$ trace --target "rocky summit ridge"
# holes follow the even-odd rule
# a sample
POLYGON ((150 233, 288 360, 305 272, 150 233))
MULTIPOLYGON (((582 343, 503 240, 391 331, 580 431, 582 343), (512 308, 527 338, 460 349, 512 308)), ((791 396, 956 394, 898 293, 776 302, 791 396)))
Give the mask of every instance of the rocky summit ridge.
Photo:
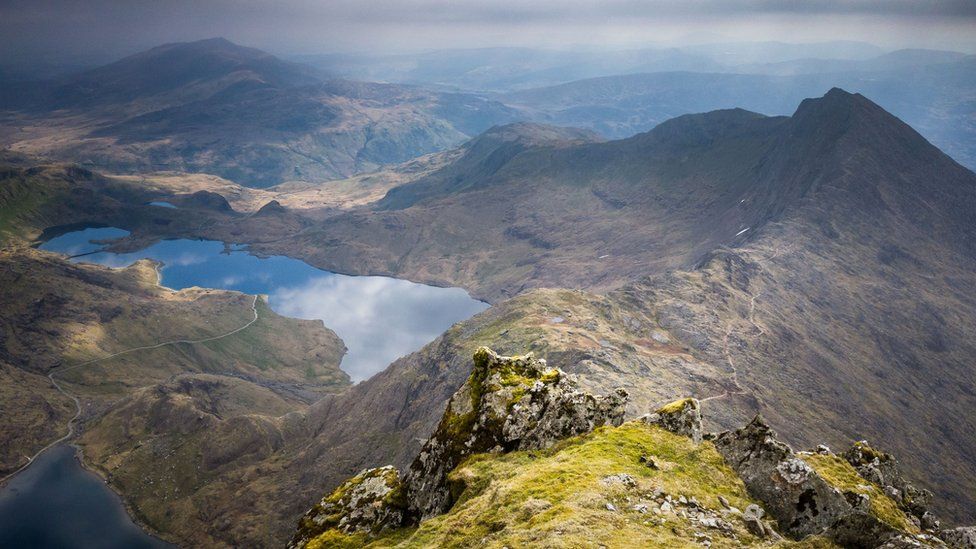
POLYGON ((940 530, 940 522, 929 509, 933 495, 904 480, 895 458, 861 440, 840 455, 825 446, 799 453, 780 440, 760 415, 741 428, 716 434, 703 432, 701 404, 696 398, 679 399, 631 422, 623 423, 627 394, 622 388, 600 397, 580 390, 574 377, 529 355, 506 357, 483 347, 475 352, 472 373, 450 400, 441 422, 403 475, 392 466, 364 470, 328 494, 302 517, 290 548, 346 547, 507 546, 700 546, 709 547, 778 546, 877 548, 940 547, 975 548, 976 527, 940 530))
POLYGON ((377 532, 390 528, 414 525, 421 520, 448 512, 458 497, 451 484, 449 474, 466 458, 474 454, 544 449, 567 437, 589 432, 601 425, 621 425, 628 395, 622 389, 602 398, 579 390, 574 376, 547 366, 545 361, 529 355, 512 357, 500 356, 484 346, 475 352, 473 372, 451 399, 439 424, 403 477, 391 466, 366 470, 341 486, 307 513, 291 547, 303 547, 313 535, 333 527, 347 533, 356 531, 377 532))

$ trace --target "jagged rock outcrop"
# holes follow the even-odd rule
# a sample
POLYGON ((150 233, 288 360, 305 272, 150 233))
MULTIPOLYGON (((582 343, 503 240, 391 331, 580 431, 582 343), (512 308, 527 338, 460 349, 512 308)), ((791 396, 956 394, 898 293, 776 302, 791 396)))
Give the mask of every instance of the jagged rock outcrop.
MULTIPOLYGON (((976 528, 941 530, 919 526, 927 514, 928 494, 911 486, 900 474, 894 458, 861 442, 839 456, 823 445, 811 452, 796 452, 778 439, 760 415, 740 430, 704 435, 700 402, 692 398, 680 399, 621 427, 626 395, 622 390, 601 398, 579 391, 572 377, 532 357, 502 357, 483 347, 475 354, 473 371, 462 387, 454 394, 436 430, 403 478, 391 467, 366 470, 337 488, 304 516, 291 547, 376 544, 380 546, 403 539, 405 547, 427 547, 434 543, 454 544, 493 540, 542 540, 533 533, 536 516, 554 506, 585 508, 606 517, 580 517, 582 530, 608 536, 605 520, 633 516, 629 523, 642 525, 630 533, 655 546, 704 545, 718 539, 736 540, 748 546, 775 544, 792 547, 791 539, 858 549, 958 548, 975 549, 976 528), (465 461, 470 454, 544 449, 563 439, 586 433, 548 452, 532 452, 513 460, 500 456, 465 461), (539 468, 557 476, 564 471, 574 484, 540 493, 539 468), (681 487, 682 493, 668 493, 668 484, 681 487), (599 425, 617 426, 591 433, 599 425), (603 465, 597 477, 588 470, 603 465), (407 525, 418 528, 388 532, 407 525), (663 527, 672 518, 678 526, 663 527), (577 458, 566 462, 569 451, 577 458), (438 514, 438 520, 420 522, 438 514)), ((581 539, 574 530, 565 540, 569 546, 581 539)))
POLYGON ((781 531, 797 539, 810 535, 822 535, 845 547, 920 547, 939 546, 935 538, 919 534, 918 529, 882 490, 881 486, 858 476, 845 460, 823 448, 814 453, 794 453, 788 445, 779 441, 762 417, 758 416, 744 428, 719 434, 714 439, 715 447, 742 479, 750 493, 763 502, 768 512, 777 521, 781 531))
POLYGON ((376 534, 388 528, 398 527, 403 523, 405 503, 403 499, 403 489, 398 472, 392 465, 365 470, 344 483, 308 511, 301 519, 298 532, 288 547, 303 547, 315 535, 329 529, 336 529, 346 533, 363 530, 376 534))
POLYGON ((657 425, 674 433, 690 437, 695 443, 700 443, 703 437, 701 409, 699 400, 693 398, 686 398, 675 401, 664 406, 652 413, 641 418, 645 422, 657 425))
POLYGON ((940 538, 952 549, 976 549, 976 526, 969 526, 943 530, 939 534, 940 538))
POLYGON ((886 495, 894 501, 912 518, 916 525, 926 530, 937 530, 941 522, 929 510, 933 496, 930 491, 917 488, 905 480, 900 471, 896 460, 892 455, 873 448, 865 441, 858 441, 842 455, 855 469, 861 477, 882 487, 886 495))
POLYGON ((714 442, 719 452, 740 476, 751 493, 764 502, 768 510, 776 519, 783 530, 799 538, 807 535, 820 533, 839 519, 850 507, 845 498, 828 484, 803 461, 796 458, 791 448, 776 439, 770 428, 761 417, 757 417, 750 423, 741 429, 720 434, 714 442))
POLYGON ((500 356, 483 346, 474 354, 474 370, 465 383, 453 396, 439 425, 411 466, 403 479, 409 495, 410 513, 422 519, 447 511, 453 503, 446 477, 466 456, 476 453, 546 448, 558 440, 590 431, 601 425, 619 425, 623 419, 627 395, 622 389, 601 398, 579 390, 575 377, 553 368, 548 368, 545 361, 531 356, 511 357, 500 356))
POLYGON ((620 388, 609 396, 595 396, 578 389, 576 378, 529 355, 512 357, 502 356, 483 346, 474 353, 473 371, 463 385, 452 397, 438 426, 402 479, 393 466, 366 470, 343 484, 305 514, 289 547, 304 547, 310 539, 330 529, 375 535, 388 528, 413 524, 423 519, 446 512, 454 502, 447 475, 467 457, 476 453, 492 453, 548 448, 558 440, 589 432, 598 426, 622 424, 628 394, 620 388))

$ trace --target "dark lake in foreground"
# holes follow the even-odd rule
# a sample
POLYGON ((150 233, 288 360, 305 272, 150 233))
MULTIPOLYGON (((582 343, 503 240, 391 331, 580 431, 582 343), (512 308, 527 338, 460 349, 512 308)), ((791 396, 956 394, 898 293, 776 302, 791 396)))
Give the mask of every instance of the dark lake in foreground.
MULTIPOLYGON (((240 246, 228 246, 216 241, 182 240, 163 241, 138 252, 122 254, 103 252, 105 241, 128 235, 126 231, 114 228, 92 228, 60 235, 39 247, 72 256, 72 261, 123 267, 145 257, 162 262, 161 284, 174 289, 196 286, 268 295, 270 306, 281 315, 306 319, 319 319, 341 337, 349 349, 340 366, 357 382, 385 368, 390 362, 423 346, 455 323, 484 310, 489 305, 471 298, 463 289, 427 286, 387 277, 347 276, 316 269, 301 261, 279 256, 258 259, 240 246)), ((0 490, 0 548, 141 548, 170 547, 145 533, 129 518, 119 497, 94 474, 81 468, 70 446, 58 445, 40 454, 32 465, 8 481, 0 490)))
POLYGON ((383 369, 394 360, 419 349, 457 322, 469 318, 489 306, 472 298, 463 289, 435 287, 387 277, 342 275, 318 269, 298 260, 282 256, 259 258, 250 254, 241 246, 225 246, 222 242, 199 240, 165 240, 137 252, 121 254, 101 252, 105 241, 126 236, 128 231, 115 228, 91 228, 62 235, 43 243, 40 248, 73 256, 72 261, 88 262, 114 267, 123 267, 145 257, 162 262, 161 283, 167 287, 178 289, 194 286, 234 290, 252 294, 267 294, 273 310, 285 316, 306 319, 320 319, 345 342, 348 351, 340 366, 355 381, 363 380, 383 369))
POLYGON ((58 445, 42 453, 32 465, 11 479, 0 491, 0 548, 25 548, 130 549, 174 547, 147 534, 131 521, 120 498, 106 486, 98 476, 82 468, 74 456, 74 449, 67 445, 58 445))

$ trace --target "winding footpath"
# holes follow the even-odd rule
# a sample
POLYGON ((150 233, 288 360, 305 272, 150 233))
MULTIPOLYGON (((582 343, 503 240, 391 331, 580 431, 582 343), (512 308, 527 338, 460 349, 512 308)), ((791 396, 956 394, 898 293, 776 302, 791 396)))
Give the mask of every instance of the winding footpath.
POLYGON ((90 360, 65 368, 53 371, 47 376, 56 390, 73 401, 76 411, 74 415, 68 422, 67 431, 65 435, 50 443, 37 452, 33 456, 27 457, 27 461, 24 465, 0 479, 0 485, 30 466, 40 454, 74 436, 74 423, 81 416, 82 410, 81 401, 74 395, 66 391, 58 381, 56 375, 133 352, 156 349, 167 346, 181 344, 200 344, 225 338, 238 333, 254 324, 259 318, 257 303, 259 296, 255 295, 252 302, 251 307, 253 318, 245 324, 229 332, 215 336, 199 339, 178 339, 147 346, 134 347, 95 359, 90 360))
MULTIPOLYGON (((731 388, 722 393, 701 399, 700 402, 705 402, 750 393, 741 386, 738 380, 738 372, 733 358, 729 340, 734 332, 734 321, 729 320, 722 342, 723 354, 730 369, 730 381, 731 388)), ((748 320, 752 326, 758 330, 757 338, 766 335, 765 329, 755 321, 756 302, 764 292, 760 291, 756 293, 750 294, 748 320)), ((767 257, 754 261, 761 269, 765 269, 765 263, 792 250, 777 249, 767 257)), ((733 250, 725 250, 729 253, 739 254, 733 250)))
MULTIPOLYGON (((731 372, 730 379, 733 390, 728 390, 723 393, 704 398, 699 402, 704 402, 738 395, 749 394, 739 383, 736 366, 732 356, 731 349, 729 345, 729 339, 734 331, 733 322, 730 320, 722 340, 723 354, 729 366, 731 372)), ((749 322, 759 331, 758 337, 762 337, 766 333, 764 328, 755 322, 755 310, 756 300, 762 295, 761 291, 750 296, 750 302, 748 318, 749 322)))

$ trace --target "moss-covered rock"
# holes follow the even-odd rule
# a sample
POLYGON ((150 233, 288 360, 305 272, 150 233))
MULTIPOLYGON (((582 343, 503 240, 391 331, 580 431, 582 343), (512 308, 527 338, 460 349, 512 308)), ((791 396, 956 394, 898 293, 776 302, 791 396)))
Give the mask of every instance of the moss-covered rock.
POLYGON ((926 530, 936 531, 939 527, 939 521, 929 509, 933 496, 930 491, 918 488, 906 480, 902 475, 896 459, 891 454, 878 450, 863 440, 855 443, 842 456, 857 472, 862 478, 880 487, 885 494, 894 501, 901 510, 905 512, 916 525, 926 530))
MULTIPOLYGON (((468 457, 448 476, 459 490, 457 502, 447 513, 429 518, 415 527, 385 532, 374 539, 331 533, 323 546, 336 547, 352 546, 417 548, 440 547, 546 547, 561 548, 582 547, 639 548, 654 547, 697 547, 728 548, 746 546, 778 546, 774 540, 759 538, 749 532, 739 510, 755 504, 736 475, 708 441, 696 444, 688 438, 637 420, 616 427, 604 426, 592 432, 560 441, 547 449, 518 451, 502 454, 479 454, 468 457), (647 467, 640 457, 651 454, 655 455, 662 466, 657 470, 647 467)), ((837 547, 828 541, 821 539, 807 541, 801 546, 829 548, 837 547)))
POLYGON ((392 465, 365 470, 338 487, 306 513, 299 522, 299 528, 289 547, 304 547, 311 540, 331 530, 347 534, 373 536, 389 528, 399 528, 403 523, 405 506, 404 493, 398 472, 392 465))
POLYGON ((609 424, 620 425, 625 411, 626 393, 620 390, 609 396, 599 397, 580 391, 573 376, 547 366, 545 361, 531 356, 501 356, 483 346, 474 353, 472 374, 451 399, 441 422, 405 475, 410 512, 418 518, 425 518, 446 512, 454 500, 447 476, 467 456, 478 453, 499 453, 517 450, 546 448, 563 438, 588 432, 596 427, 609 424))
POLYGON ((401 481, 392 467, 365 471, 340 487, 304 517, 294 544, 298 547, 598 547, 684 547, 688 546, 845 547, 890 549, 945 546, 934 535, 921 532, 900 501, 889 496, 891 487, 865 478, 862 467, 893 480, 892 458, 861 443, 841 458, 822 446, 815 453, 796 452, 779 440, 760 416, 739 430, 702 437, 700 401, 690 398, 677 400, 636 421, 621 425, 626 398, 623 390, 602 398, 578 390, 573 377, 531 356, 504 357, 482 347, 474 355, 472 373, 451 399, 437 428, 401 481))
POLYGON ((702 418, 699 400, 692 398, 683 398, 662 406, 653 413, 641 418, 646 422, 656 424, 669 431, 690 437, 695 443, 702 442, 702 418))
POLYGON ((775 435, 762 418, 757 416, 750 424, 741 429, 720 434, 715 439, 716 447, 743 480, 751 495, 761 500, 772 517, 776 519, 782 531, 796 539, 816 535, 828 538, 845 547, 879 547, 890 541, 893 547, 901 547, 900 543, 917 543, 921 547, 929 546, 926 537, 918 537, 919 530, 882 488, 862 478, 849 462, 827 451, 795 454, 788 445, 777 440, 775 435))
POLYGON ((397 471, 391 466, 366 470, 343 484, 306 513, 292 542, 292 547, 355 545, 389 528, 407 526, 448 511, 464 489, 462 480, 449 476, 464 459, 474 454, 545 449, 565 438, 589 432, 602 425, 620 425, 625 411, 626 393, 620 390, 609 396, 599 397, 578 390, 575 378, 531 356, 500 356, 483 346, 474 353, 472 373, 453 396, 437 428, 401 480, 397 471))

